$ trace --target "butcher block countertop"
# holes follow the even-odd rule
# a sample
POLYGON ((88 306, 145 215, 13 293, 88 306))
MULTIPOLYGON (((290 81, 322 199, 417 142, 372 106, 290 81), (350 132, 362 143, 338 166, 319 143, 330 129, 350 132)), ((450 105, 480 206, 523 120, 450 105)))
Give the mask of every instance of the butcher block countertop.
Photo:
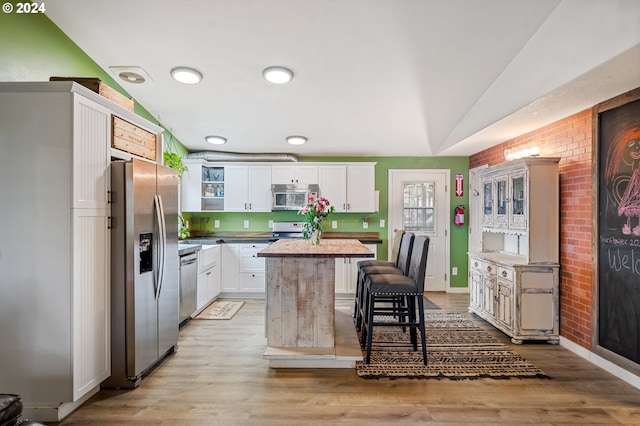
POLYGON ((319 245, 313 245, 309 240, 293 239, 281 239, 271 244, 257 253, 257 257, 300 257, 329 258, 364 257, 374 257, 374 253, 357 239, 345 239, 323 238, 319 245))

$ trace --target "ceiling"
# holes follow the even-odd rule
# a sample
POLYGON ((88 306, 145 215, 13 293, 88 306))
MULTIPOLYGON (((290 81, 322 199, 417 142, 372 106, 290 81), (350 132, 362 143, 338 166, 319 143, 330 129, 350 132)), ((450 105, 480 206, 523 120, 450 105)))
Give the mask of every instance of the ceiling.
POLYGON ((68 0, 47 2, 47 16, 105 70, 118 79, 110 67, 142 67, 151 78, 141 85, 121 81, 121 85, 191 151, 214 150, 245 153, 291 153, 303 156, 415 156, 470 155, 640 86, 640 2, 633 0, 196 0, 185 2, 163 0, 68 0), (293 69, 294 79, 286 85, 274 85, 262 79, 262 69, 278 64, 293 69), (194 67, 205 76, 198 85, 184 85, 171 79, 170 70, 178 66, 194 67), (288 135, 304 135, 310 140, 303 146, 291 146, 284 141, 288 135), (204 141, 205 135, 222 135, 228 139, 227 145, 213 146, 204 141))

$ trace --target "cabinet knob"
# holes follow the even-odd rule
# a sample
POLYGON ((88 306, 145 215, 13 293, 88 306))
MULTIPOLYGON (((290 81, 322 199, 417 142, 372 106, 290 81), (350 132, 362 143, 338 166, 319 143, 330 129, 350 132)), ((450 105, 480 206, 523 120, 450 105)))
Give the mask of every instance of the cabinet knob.
POLYGON ((500 274, 504 277, 507 277, 507 275, 506 271, 502 271, 502 274, 500 274))

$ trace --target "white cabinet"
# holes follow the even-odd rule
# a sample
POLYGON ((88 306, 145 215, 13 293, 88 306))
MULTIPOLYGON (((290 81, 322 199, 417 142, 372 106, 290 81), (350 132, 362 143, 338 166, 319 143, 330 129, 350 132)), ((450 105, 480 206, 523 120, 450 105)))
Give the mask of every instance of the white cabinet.
POLYGON ((214 211, 243 212, 247 211, 260 212, 271 211, 271 166, 263 164, 259 165, 233 164, 213 164, 200 160, 192 160, 186 159, 185 163, 188 167, 182 178, 182 210, 189 212, 214 211))
POLYGON ((268 165, 245 166, 247 165, 226 165, 224 169, 225 178, 224 211, 233 212, 245 211, 262 212, 271 211, 271 167, 268 165))
POLYGON ((1 199, 11 201, 11 208, 0 209, 0 268, 4 285, 0 286, 0 310, 6 318, 20 319, 3 322, 0 365, 7 366, 2 373, 2 387, 22 396, 25 417, 43 421, 57 421, 98 391, 100 383, 111 374, 110 331, 110 240, 108 226, 110 211, 108 203, 111 118, 110 102, 78 84, 64 83, 0 83, 0 139, 5 152, 0 158, 1 199))
POLYGON ((524 265, 510 263, 506 258, 494 260, 482 255, 471 255, 470 310, 511 337, 514 343, 521 343, 525 340, 545 340, 551 343, 559 343, 559 265, 524 265))
POLYGON ((197 287, 197 299, 196 312, 199 312, 211 303, 221 293, 220 270, 221 270, 220 263, 221 256, 220 253, 220 246, 216 245, 203 245, 201 250, 198 251, 198 264, 197 287))
POLYGON ((271 184, 318 184, 318 165, 296 164, 286 164, 284 165, 272 165, 271 168, 272 175, 271 176, 271 184))
POLYGON ((241 244, 222 244, 222 291, 225 297, 232 297, 236 296, 249 297, 264 297, 265 291, 265 263, 264 259, 257 256, 258 252, 268 246, 264 243, 243 243, 241 244))
POLYGON ((527 158, 484 169, 479 174, 482 184, 482 252, 470 253, 470 300, 469 311, 477 314, 511 337, 513 342, 520 343, 524 340, 545 340, 556 344, 559 339, 559 187, 558 158, 527 158))
POLYGON ((202 199, 203 195, 202 188, 202 160, 191 160, 185 159, 183 163, 187 166, 187 170, 183 172, 181 179, 181 211, 190 212, 198 212, 202 211, 202 199))
POLYGON ((371 212, 375 211, 375 163, 351 163, 347 164, 321 164, 318 168, 320 195, 328 199, 334 206, 337 212, 371 212))
MULTIPOLYGON (((369 260, 372 258, 335 258, 335 293, 337 298, 345 297, 352 298, 356 290, 357 282, 357 263, 362 260, 369 260)), ((365 246, 373 252, 375 258, 377 255, 377 244, 365 244, 365 246)))

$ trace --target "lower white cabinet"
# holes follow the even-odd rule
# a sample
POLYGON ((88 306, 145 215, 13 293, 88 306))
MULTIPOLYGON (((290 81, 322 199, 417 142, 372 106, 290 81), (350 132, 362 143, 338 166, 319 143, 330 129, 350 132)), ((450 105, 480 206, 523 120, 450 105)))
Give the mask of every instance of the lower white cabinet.
MULTIPOLYGON (((335 258, 335 293, 337 298, 352 298, 355 293, 357 284, 357 263, 362 260, 371 260, 371 258, 335 258)), ((377 255, 377 244, 365 244, 365 246, 373 252, 375 258, 377 255)))
POLYGON ((559 266, 555 264, 527 265, 509 262, 508 255, 501 259, 499 255, 470 255, 470 302, 469 311, 476 314, 512 338, 512 342, 521 343, 525 340, 545 340, 556 345, 559 341, 559 266))
POLYGON ((242 296, 243 297, 259 297, 263 298, 265 294, 265 260, 257 256, 258 252, 267 247, 267 243, 239 243, 237 244, 222 244, 222 261, 223 265, 222 280, 222 291, 226 297, 242 296))
POLYGON ((201 250, 198 253, 197 297, 196 312, 199 312, 207 306, 220 294, 221 290, 220 261, 221 257, 220 252, 220 246, 216 245, 203 245, 201 250))

